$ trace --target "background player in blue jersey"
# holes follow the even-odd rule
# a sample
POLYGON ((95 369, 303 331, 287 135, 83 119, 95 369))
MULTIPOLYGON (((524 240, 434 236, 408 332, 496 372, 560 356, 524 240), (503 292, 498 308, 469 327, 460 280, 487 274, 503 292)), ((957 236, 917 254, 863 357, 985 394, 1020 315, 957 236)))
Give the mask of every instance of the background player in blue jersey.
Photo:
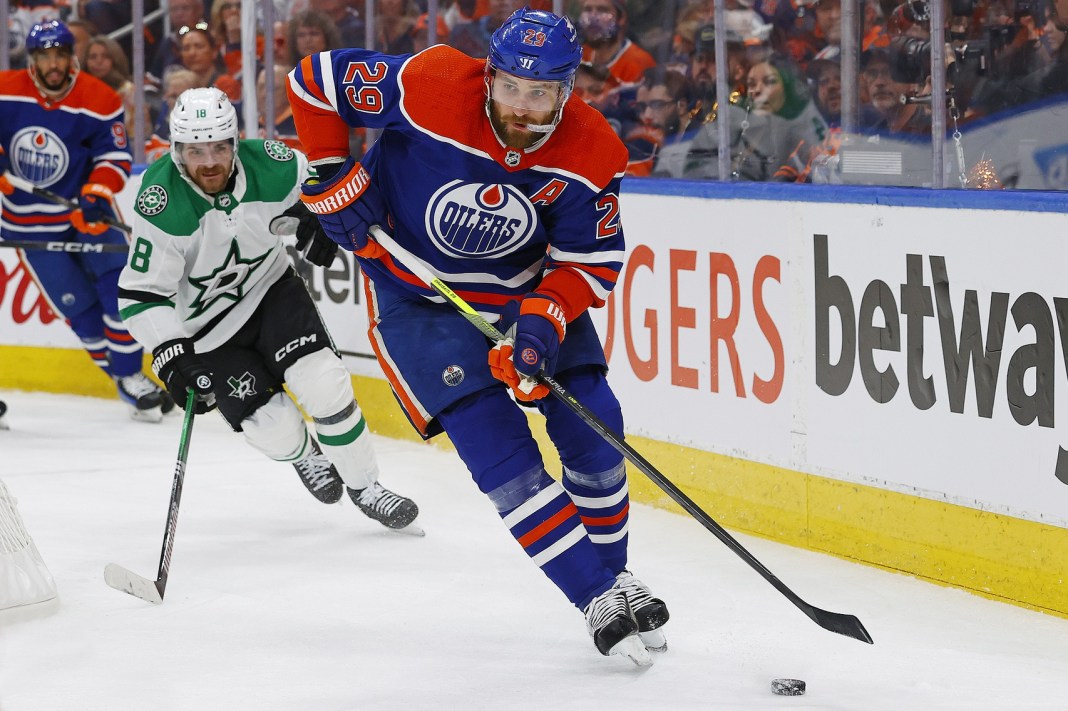
MULTIPOLYGON (((9 239, 51 241, 87 241, 125 244, 124 234, 102 222, 106 218, 117 219, 113 196, 126 184, 131 162, 125 130, 123 104, 118 94, 97 78, 80 72, 73 53, 74 37, 64 23, 54 20, 34 25, 25 42, 30 59, 28 69, 0 72, 0 168, 79 204, 75 211, 15 189, 0 176, 3 216, 2 238, 9 239)), ((117 307, 117 280, 126 258, 120 253, 75 253, 20 249, 20 258, 55 311, 65 318, 96 364, 116 382, 120 398, 130 405, 134 419, 159 422, 175 403, 142 373, 142 349, 122 324, 117 307)))
POLYGON ((650 649, 665 650, 666 605, 627 570, 629 488, 622 456, 530 377, 544 369, 618 432, 624 427, 620 407, 606 380, 606 358, 586 309, 604 304, 625 257, 618 196, 627 152, 602 116, 578 100, 569 100, 582 49, 569 19, 526 8, 515 13, 493 34, 488 61, 471 58, 443 45, 413 55, 393 56, 355 48, 308 56, 291 74, 288 86, 298 132, 322 181, 304 183, 302 200, 318 217, 328 237, 356 253, 366 277, 371 341, 381 365, 409 419, 424 437, 446 432, 480 488, 533 561, 585 616, 589 632, 601 654, 623 654, 639 664, 651 663, 650 649), (370 225, 379 224, 404 248, 510 336, 494 345, 367 235, 370 225), (540 409, 565 468, 560 483, 549 476, 524 414, 508 394, 540 409), (360 165, 346 153, 349 126, 385 129, 360 165))

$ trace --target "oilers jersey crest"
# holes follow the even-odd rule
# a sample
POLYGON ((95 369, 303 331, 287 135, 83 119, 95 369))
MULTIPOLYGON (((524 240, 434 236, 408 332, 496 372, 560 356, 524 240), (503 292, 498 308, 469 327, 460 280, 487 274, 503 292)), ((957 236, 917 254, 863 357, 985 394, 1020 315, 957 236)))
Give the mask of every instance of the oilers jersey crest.
MULTIPOLYGON (((56 102, 47 101, 41 94, 26 69, 0 72, 0 139, 15 174, 63 197, 75 200, 86 182, 102 183, 117 193, 124 186, 130 171, 131 161, 125 129, 123 104, 118 94, 100 80, 84 73, 77 74, 70 92, 56 102)), ((47 239, 70 228, 68 209, 20 191, 3 197, 3 227, 21 239, 37 237, 47 239)))
MULTIPOLYGON (((440 44, 415 55, 386 55, 362 49, 346 49, 307 56, 289 77, 290 99, 311 161, 348 154, 348 126, 386 129, 362 161, 388 204, 395 239, 480 311, 498 313, 504 304, 530 291, 550 272, 568 271, 578 292, 573 317, 590 305, 601 305, 615 282, 623 261, 624 243, 619 217, 619 186, 627 161, 626 150, 601 115, 578 100, 569 100, 558 126, 541 145, 521 151, 499 141, 486 114, 485 62, 440 44), (380 161, 390 161, 391 170, 375 170, 380 161)), ((381 286, 390 285, 441 300, 388 256, 360 262, 365 272, 381 286)))

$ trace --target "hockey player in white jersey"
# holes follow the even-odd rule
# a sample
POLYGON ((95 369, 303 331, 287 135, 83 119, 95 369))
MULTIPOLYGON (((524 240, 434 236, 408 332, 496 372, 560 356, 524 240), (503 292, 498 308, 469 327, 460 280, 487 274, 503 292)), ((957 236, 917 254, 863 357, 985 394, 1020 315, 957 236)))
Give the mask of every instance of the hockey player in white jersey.
MULTIPOLYGON (((419 511, 415 503, 382 487, 366 422, 354 398, 350 376, 340 359, 301 278, 294 271, 280 238, 269 229, 283 210, 298 201, 301 182, 310 176, 307 158, 278 141, 238 140, 237 114, 225 95, 215 87, 186 90, 178 99, 170 117, 171 152, 146 171, 136 203, 130 258, 119 279, 119 304, 123 320, 137 340, 154 353, 153 369, 180 405, 186 404, 188 387, 195 389, 197 413, 217 408, 233 429, 242 433, 249 444, 276 461, 292 463, 311 492, 323 503, 336 503, 345 491, 362 512, 392 529, 408 527, 419 511), (313 421, 319 442, 312 438, 298 407, 283 389, 283 382, 313 421)), ((308 243, 319 226, 313 219, 304 221, 297 230, 298 247, 308 243)))

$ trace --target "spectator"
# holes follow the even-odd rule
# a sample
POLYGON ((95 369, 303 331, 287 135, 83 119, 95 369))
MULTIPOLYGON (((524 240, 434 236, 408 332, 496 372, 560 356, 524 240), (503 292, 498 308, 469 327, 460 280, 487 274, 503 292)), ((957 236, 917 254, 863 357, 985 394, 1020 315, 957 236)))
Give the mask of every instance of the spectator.
POLYGON ((103 35, 97 35, 88 42, 86 49, 86 57, 84 68, 88 73, 100 79, 125 98, 132 94, 133 86, 131 78, 128 59, 117 42, 103 35))
MULTIPOLYGON (((629 153, 627 174, 638 176, 651 176, 659 152, 666 146, 673 146, 681 141, 689 120, 689 83, 684 75, 660 67, 652 67, 643 74, 643 83, 637 88, 636 99, 630 107, 638 122, 626 135, 624 141, 629 153)), ((680 153, 685 156, 685 149, 680 153)))
POLYGON ((448 44, 462 51, 469 56, 483 58, 488 56, 491 36, 494 31, 501 26, 512 13, 525 5, 527 0, 491 0, 489 13, 477 20, 457 26, 449 36, 448 44))
POLYGON ((376 0, 377 13, 375 19, 376 38, 375 43, 375 49, 388 54, 405 54, 413 52, 412 32, 420 12, 418 5, 412 0, 376 0))
POLYGON ((274 116, 274 138, 285 143, 292 148, 302 150, 294 123, 292 110, 285 89, 288 74, 292 67, 284 65, 274 65, 274 80, 273 109, 268 112, 267 105, 266 86, 267 68, 261 70, 257 78, 256 90, 257 94, 257 104, 260 108, 260 118, 259 137, 266 138, 265 122, 268 116, 274 116))
POLYGON ((88 2, 78 2, 78 12, 80 17, 94 26, 100 34, 109 34, 126 26, 131 23, 131 7, 128 0, 88 0, 88 2))
MULTIPOLYGON (((692 84, 692 111, 699 120, 709 119, 714 114, 717 100, 716 93, 715 31, 714 25, 705 25, 696 31, 693 54, 689 64, 689 78, 692 84)), ((733 103, 746 95, 746 80, 749 69, 748 51, 743 43, 728 41, 727 47, 729 90, 733 103)))
POLYGON ((862 125, 866 129, 879 134, 909 134, 930 136, 931 121, 929 112, 917 103, 906 103, 904 99, 916 94, 918 89, 915 84, 899 81, 893 77, 891 57, 887 51, 878 48, 862 53, 861 62, 862 76, 872 110, 871 115, 874 120, 862 125))
POLYGON ((203 0, 168 0, 167 7, 171 34, 161 41, 149 67, 148 72, 153 83, 159 85, 166 70, 170 67, 181 64, 179 30, 184 27, 192 27, 204 17, 204 7, 203 0))
POLYGON ((295 15, 289 24, 287 42, 290 52, 289 62, 294 66, 304 57, 318 52, 341 48, 341 37, 337 28, 325 14, 312 10, 306 10, 295 15))
POLYGON ((179 96, 186 90, 200 86, 200 79, 196 73, 179 65, 171 68, 163 77, 163 90, 161 104, 156 123, 152 131, 152 137, 146 150, 146 158, 150 152, 156 157, 166 153, 169 148, 170 135, 169 126, 169 115, 179 96), (162 149, 161 153, 155 149, 162 149))
POLYGON ((88 45, 91 38, 98 33, 91 23, 80 20, 73 20, 66 23, 68 28, 71 32, 75 39, 74 48, 74 55, 78 60, 79 64, 84 67, 86 62, 88 45))
POLYGON ((627 14, 624 0, 582 0, 578 26, 584 44, 582 62, 606 65, 612 77, 609 89, 623 90, 635 88, 640 83, 643 71, 657 64, 650 54, 627 38, 627 14))
MULTIPOLYGON (((329 17, 340 34, 342 47, 365 47, 366 31, 365 23, 358 10, 343 0, 310 0, 309 7, 329 17)), ((360 7, 364 6, 360 2, 360 7)))
POLYGON ((806 86, 795 65, 782 55, 773 55, 765 61, 756 64, 750 69, 748 81, 748 99, 757 115, 765 115, 766 121, 747 131, 743 137, 750 149, 747 161, 740 167, 756 180, 805 181, 811 155, 827 136, 827 125, 812 101, 806 86))
MULTIPOLYGON (((241 0, 215 0, 211 5, 211 16, 208 20, 208 25, 215 40, 215 46, 219 48, 219 56, 226 69, 226 73, 236 77, 241 69, 241 0)), ((235 100, 231 95, 230 100, 235 100)))
POLYGON ((183 27, 180 31, 181 43, 180 47, 182 66, 191 71, 197 76, 196 88, 222 84, 220 88, 229 95, 234 88, 235 81, 225 73, 225 67, 219 54, 213 34, 209 32, 207 23, 200 22, 192 27, 183 27))
MULTIPOLYGON (((128 59, 118 42, 103 35, 97 35, 88 42, 84 70, 103 81, 122 97, 125 109, 125 122, 128 136, 133 136, 135 123, 138 116, 134 99, 134 86, 130 72, 128 59)), ((140 114, 148 136, 152 129, 151 110, 147 103, 144 109, 146 113, 140 114)))
MULTIPOLYGON (((429 17, 428 13, 423 13, 418 18, 412 30, 412 34, 413 52, 419 52, 430 46, 429 37, 429 17)), ((444 18, 444 12, 439 11, 437 18, 436 35, 436 43, 443 43, 448 39, 450 32, 449 28, 444 18)))

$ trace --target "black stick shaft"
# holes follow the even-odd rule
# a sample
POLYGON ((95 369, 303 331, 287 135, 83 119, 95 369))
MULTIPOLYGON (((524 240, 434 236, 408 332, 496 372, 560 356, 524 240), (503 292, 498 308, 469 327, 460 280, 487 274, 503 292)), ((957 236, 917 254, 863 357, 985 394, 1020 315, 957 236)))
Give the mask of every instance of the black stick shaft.
POLYGON ((196 393, 189 387, 187 397, 183 425, 171 494, 157 578, 155 584, 161 599, 163 598, 169 575, 169 570, 173 549, 178 514, 195 413, 196 393))
MULTIPOLYGON (((64 206, 72 210, 80 208, 78 202, 71 200, 46 189, 38 187, 31 182, 6 171, 4 176, 11 185, 17 189, 30 193, 38 197, 53 203, 64 206)), ((132 228, 124 223, 106 216, 101 221, 110 226, 132 235, 132 228)))

